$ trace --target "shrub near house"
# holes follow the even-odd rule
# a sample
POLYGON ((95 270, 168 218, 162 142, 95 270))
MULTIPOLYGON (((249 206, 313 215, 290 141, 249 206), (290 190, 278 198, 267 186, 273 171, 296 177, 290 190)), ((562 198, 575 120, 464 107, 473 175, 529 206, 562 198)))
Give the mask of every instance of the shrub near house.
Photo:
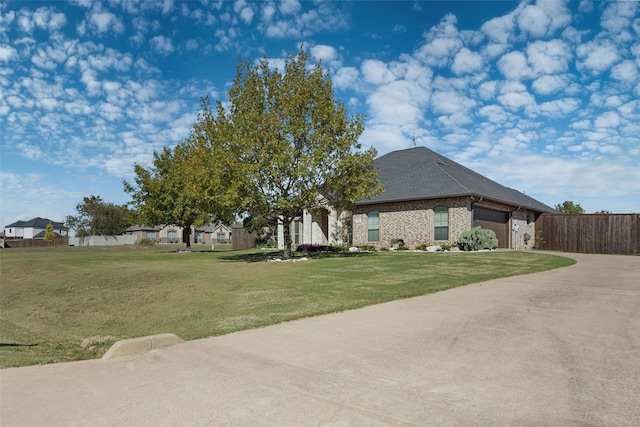
POLYGON ((459 249, 466 251, 474 251, 486 249, 494 250, 498 245, 498 240, 494 231, 489 229, 484 229, 480 227, 475 227, 470 230, 462 233, 456 243, 459 249))

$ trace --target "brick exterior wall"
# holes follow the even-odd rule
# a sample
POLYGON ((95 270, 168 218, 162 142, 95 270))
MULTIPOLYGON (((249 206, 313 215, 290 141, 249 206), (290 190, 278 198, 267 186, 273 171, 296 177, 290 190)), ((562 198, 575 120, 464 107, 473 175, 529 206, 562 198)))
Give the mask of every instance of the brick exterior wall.
POLYGON ((422 200, 365 205, 356 207, 353 218, 353 245, 372 245, 378 248, 390 248, 392 239, 403 239, 406 246, 413 248, 422 244, 453 244, 461 233, 471 228, 472 220, 472 213, 470 209, 470 198, 457 198, 422 200), (447 206, 449 215, 449 232, 447 241, 435 241, 434 236, 434 208, 439 206, 447 206), (379 211, 379 242, 371 242, 367 240, 367 214, 372 211, 379 211))
POLYGON ((518 210, 513 212, 512 211, 511 242, 511 248, 520 250, 525 249, 532 249, 535 241, 535 227, 536 213, 523 210, 518 210), (525 239, 526 235, 528 235, 529 239, 525 239))
MULTIPOLYGON (((372 245, 378 248, 388 248, 392 246, 391 239, 403 239, 407 247, 412 248, 422 244, 453 244, 463 232, 472 228, 473 222, 473 215, 470 197, 453 198, 374 204, 356 207, 353 216, 353 246, 372 245), (434 208, 440 206, 448 206, 449 220, 449 232, 447 241, 435 241, 434 236, 434 208), (372 211, 379 211, 379 241, 371 242, 367 240, 367 214, 372 211)), ((479 206, 492 209, 511 212, 511 221, 509 225, 510 235, 507 246, 516 249, 529 249, 533 247, 535 236, 535 224, 536 214, 522 209, 513 211, 513 207, 495 203, 484 201, 479 206), (525 233, 529 235, 530 239, 525 245, 525 233), (527 224, 527 215, 530 221, 527 224)))

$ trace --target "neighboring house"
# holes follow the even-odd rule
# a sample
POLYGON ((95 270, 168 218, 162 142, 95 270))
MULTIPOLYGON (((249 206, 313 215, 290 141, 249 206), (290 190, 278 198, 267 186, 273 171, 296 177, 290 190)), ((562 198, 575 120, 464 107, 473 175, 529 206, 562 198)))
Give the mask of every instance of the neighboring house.
MULTIPOLYGON (((135 225, 127 228, 124 234, 137 235, 137 241, 144 239, 152 240, 158 243, 184 243, 183 236, 184 228, 176 225, 163 225, 156 226, 135 225)), ((201 243, 205 244, 218 243, 227 243, 231 241, 232 235, 231 228, 223 224, 208 224, 199 227, 191 226, 191 243, 201 243)))
POLYGON ((5 237, 8 239, 18 238, 31 239, 43 239, 45 234, 47 225, 51 222, 53 226, 55 237, 68 237, 68 228, 62 223, 53 221, 46 218, 37 217, 27 221, 20 221, 7 225, 4 229, 5 237))
POLYGON ((231 243, 232 238, 232 227, 220 223, 210 223, 195 228, 194 233, 194 243, 213 244, 231 243))
POLYGON ((125 235, 135 235, 138 242, 144 239, 150 240, 155 242, 159 242, 160 238, 159 234, 160 230, 163 226, 152 226, 138 225, 134 225, 129 227, 125 231, 125 235))
POLYGON ((372 245, 378 248, 390 247, 393 239, 401 239, 411 248, 421 244, 453 244, 463 232, 477 226, 494 230, 498 238, 498 247, 521 249, 533 246, 535 234, 535 222, 541 213, 555 213, 554 209, 518 191, 501 185, 425 147, 417 147, 409 149, 391 152, 376 159, 373 164, 380 172, 379 178, 384 186, 384 192, 377 196, 357 202, 353 215, 353 245, 372 245))

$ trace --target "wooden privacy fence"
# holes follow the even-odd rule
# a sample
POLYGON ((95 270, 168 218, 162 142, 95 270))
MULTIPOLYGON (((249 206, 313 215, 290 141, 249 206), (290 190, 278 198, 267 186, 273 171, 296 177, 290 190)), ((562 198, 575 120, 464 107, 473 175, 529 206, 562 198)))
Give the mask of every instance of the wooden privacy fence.
POLYGON ((4 242, 5 247, 10 248, 37 247, 54 247, 69 246, 69 237, 60 237, 58 238, 54 238, 53 241, 48 241, 41 239, 5 239, 4 242))
POLYGON ((257 234, 255 231, 250 233, 242 227, 237 227, 233 226, 232 229, 232 250, 238 250, 249 249, 256 246, 256 242, 257 234))
POLYGON ((582 253, 615 254, 640 255, 640 214, 543 214, 536 222, 536 233, 544 239, 541 248, 547 250, 582 253))

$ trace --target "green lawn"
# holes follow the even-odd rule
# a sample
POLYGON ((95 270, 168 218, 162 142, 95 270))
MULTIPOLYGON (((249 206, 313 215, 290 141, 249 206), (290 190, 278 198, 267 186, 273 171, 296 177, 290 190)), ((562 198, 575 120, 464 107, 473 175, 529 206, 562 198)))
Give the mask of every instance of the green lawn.
POLYGON ((155 247, 0 249, 0 368, 60 362, 100 357, 116 340, 169 332, 188 340, 223 334, 304 317, 345 310, 397 299, 420 295, 490 279, 534 272, 571 265, 574 261, 567 258, 534 252, 440 253, 387 252, 351 254, 315 254, 307 261, 291 263, 264 262, 279 253, 270 251, 218 251, 212 252, 204 245, 189 253, 176 253, 174 247, 159 245, 155 247))

